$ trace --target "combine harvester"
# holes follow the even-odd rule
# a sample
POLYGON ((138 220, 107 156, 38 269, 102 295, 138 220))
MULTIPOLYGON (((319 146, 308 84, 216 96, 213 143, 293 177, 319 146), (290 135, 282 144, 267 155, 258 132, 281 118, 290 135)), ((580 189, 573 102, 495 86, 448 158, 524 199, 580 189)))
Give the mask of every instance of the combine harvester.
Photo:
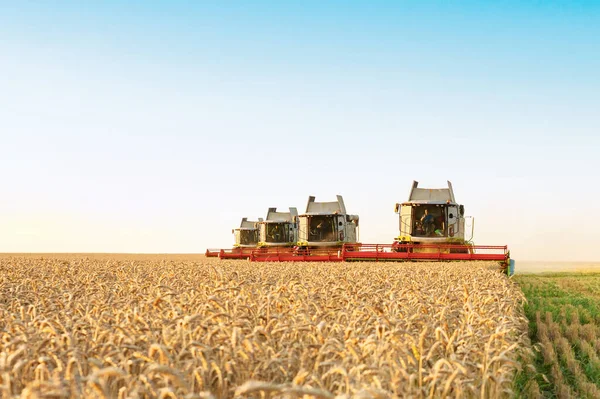
POLYGON ((395 207, 395 213, 399 214, 399 227, 400 235, 393 241, 399 251, 405 251, 411 249, 415 252, 427 253, 430 245, 451 245, 446 253, 470 253, 472 248, 468 245, 473 236, 473 218, 464 216, 464 206, 456 203, 451 183, 448 180, 448 187, 438 189, 418 188, 418 182, 414 181, 408 201, 403 203, 397 203, 395 207), (471 225, 469 238, 467 239, 467 228, 471 225))
POLYGON ((330 262, 353 261, 498 261, 502 270, 508 274, 513 274, 514 261, 510 261, 510 253, 507 246, 473 245, 470 241, 473 236, 473 218, 464 216, 464 206, 456 202, 451 183, 445 188, 431 189, 418 187, 418 182, 414 181, 408 201, 396 204, 395 213, 399 214, 399 236, 395 238, 391 244, 367 244, 358 242, 358 216, 347 214, 342 197, 338 196, 336 202, 316 202, 314 197, 309 197, 306 212, 291 220, 298 230, 298 245, 259 246, 226 250, 207 250, 206 256, 217 256, 222 259, 233 258, 254 261, 304 261, 330 262))
POLYGON ((241 222, 240 227, 232 230, 232 234, 234 234, 235 243, 232 249, 228 250, 207 250, 205 254, 206 257, 218 257, 222 259, 245 259, 249 258, 252 252, 257 248, 259 241, 259 223, 263 222, 262 217, 258 221, 248 221, 246 217, 244 217, 241 222))
POLYGON ((258 253, 268 257, 273 254, 293 256, 295 261, 305 256, 307 260, 313 261, 324 258, 329 259, 331 253, 338 253, 347 244, 357 244, 358 215, 347 215, 343 197, 338 195, 336 201, 330 202, 316 202, 314 196, 309 197, 305 214, 299 215, 296 208, 291 208, 289 213, 277 212, 275 208, 269 208, 266 220, 257 222, 248 222, 244 217, 241 228, 235 230, 235 243, 233 249, 207 249, 205 256, 210 257, 218 257, 222 259, 240 259, 263 260, 257 259, 258 253), (248 237, 245 241, 241 241, 242 235, 241 231, 253 231, 245 233, 248 237))
POLYGON ((277 212, 277 208, 269 208, 267 214, 266 220, 258 222, 259 230, 259 238, 258 247, 293 247, 298 240, 298 230, 297 223, 298 213, 296 208, 289 207, 290 212, 277 212))
POLYGON ((299 236, 298 249, 305 250, 323 248, 339 248, 345 244, 357 244, 358 225, 359 217, 356 215, 351 215, 347 214, 344 202, 342 196, 338 195, 337 201, 331 202, 315 202, 315 197, 310 195, 307 205, 306 212, 299 216, 299 236))
POLYGON ((234 235, 235 243, 232 249, 227 249, 207 250, 205 255, 208 257, 218 257, 222 259, 249 259, 254 251, 263 248, 282 247, 292 248, 297 244, 298 238, 298 213, 296 208, 289 207, 290 212, 277 212, 277 208, 269 208, 267 214, 266 220, 259 218, 259 222, 249 221, 244 217, 239 228, 232 230, 234 235))

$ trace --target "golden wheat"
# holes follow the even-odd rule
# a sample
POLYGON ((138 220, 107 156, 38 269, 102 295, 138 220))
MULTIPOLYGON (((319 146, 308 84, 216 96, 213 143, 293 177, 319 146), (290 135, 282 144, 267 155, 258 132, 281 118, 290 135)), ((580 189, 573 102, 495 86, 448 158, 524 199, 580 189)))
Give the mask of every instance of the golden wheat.
POLYGON ((346 263, 342 264, 260 263, 183 257, 121 258, 70 255, 63 257, 6 257, 0 261, 0 386, 5 397, 109 397, 119 398, 150 397, 223 398, 242 397, 356 397, 365 398, 416 397, 510 397, 519 351, 526 341, 527 321, 522 315, 523 296, 518 288, 492 265, 464 263, 346 263))

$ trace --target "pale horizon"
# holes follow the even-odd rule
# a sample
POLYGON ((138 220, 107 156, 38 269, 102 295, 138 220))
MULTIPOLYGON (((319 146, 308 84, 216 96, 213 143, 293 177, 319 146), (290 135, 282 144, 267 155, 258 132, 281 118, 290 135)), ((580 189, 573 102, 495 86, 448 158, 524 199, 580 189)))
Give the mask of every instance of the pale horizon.
POLYGON ((264 218, 269 207, 305 209, 308 195, 327 202, 342 194, 349 213, 360 215, 360 242, 389 244, 398 234, 398 218, 393 204, 407 200, 413 180, 421 187, 438 188, 452 182, 457 202, 464 205, 466 215, 475 217, 475 244, 507 245, 516 261, 600 262, 594 243, 599 229, 591 211, 600 193, 600 157, 600 3, 592 2, 435 2, 304 2, 295 4, 260 1, 250 6, 244 2, 220 3, 155 2, 142 4, 53 2, 5 5, 0 16, 2 92, 0 96, 0 132, 4 151, 0 161, 5 181, 0 192, 0 253, 117 253, 202 254, 208 248, 230 248, 234 241, 231 232, 243 218, 264 218))

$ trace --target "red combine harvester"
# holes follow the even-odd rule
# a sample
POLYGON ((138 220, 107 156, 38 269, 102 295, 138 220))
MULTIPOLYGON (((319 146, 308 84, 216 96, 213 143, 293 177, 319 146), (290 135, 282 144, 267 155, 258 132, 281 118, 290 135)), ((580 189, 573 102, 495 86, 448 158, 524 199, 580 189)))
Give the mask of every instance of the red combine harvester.
MULTIPOLYGON (((390 244, 367 244, 358 242, 358 215, 347 215, 342 196, 337 196, 336 202, 316 202, 314 197, 309 197, 306 213, 289 219, 290 229, 297 229, 298 241, 295 246, 285 245, 278 246, 240 245, 236 235, 236 244, 233 249, 207 250, 205 256, 223 259, 246 259, 259 262, 294 262, 393 261, 497 261, 502 271, 510 275, 514 273, 514 262, 510 258, 510 253, 507 246, 474 245, 471 241, 473 234, 473 218, 464 216, 464 206, 456 202, 451 183, 445 188, 431 189, 418 187, 418 182, 414 181, 408 201, 396 204, 395 212, 399 214, 399 236, 390 244)), ((254 228, 260 225, 257 221, 254 228)))

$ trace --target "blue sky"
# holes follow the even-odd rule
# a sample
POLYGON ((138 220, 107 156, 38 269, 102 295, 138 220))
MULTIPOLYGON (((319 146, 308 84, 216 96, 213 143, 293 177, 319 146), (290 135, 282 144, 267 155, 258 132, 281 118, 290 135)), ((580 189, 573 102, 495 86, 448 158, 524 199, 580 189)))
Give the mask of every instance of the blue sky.
POLYGON ((600 261, 594 247, 597 231, 594 200, 600 196, 598 180, 600 139, 600 2, 427 2, 423 1, 315 2, 99 2, 95 3, 35 1, 0 4, 0 130, 4 184, 0 190, 0 252, 202 252, 208 247, 229 247, 233 242, 231 231, 243 217, 264 217, 269 206, 304 208, 309 194, 326 201, 342 193, 349 211, 361 215, 361 241, 389 243, 398 231, 393 205, 407 198, 413 179, 430 188, 452 181, 457 199, 475 219, 475 242, 483 244, 508 244, 515 259, 600 261))

